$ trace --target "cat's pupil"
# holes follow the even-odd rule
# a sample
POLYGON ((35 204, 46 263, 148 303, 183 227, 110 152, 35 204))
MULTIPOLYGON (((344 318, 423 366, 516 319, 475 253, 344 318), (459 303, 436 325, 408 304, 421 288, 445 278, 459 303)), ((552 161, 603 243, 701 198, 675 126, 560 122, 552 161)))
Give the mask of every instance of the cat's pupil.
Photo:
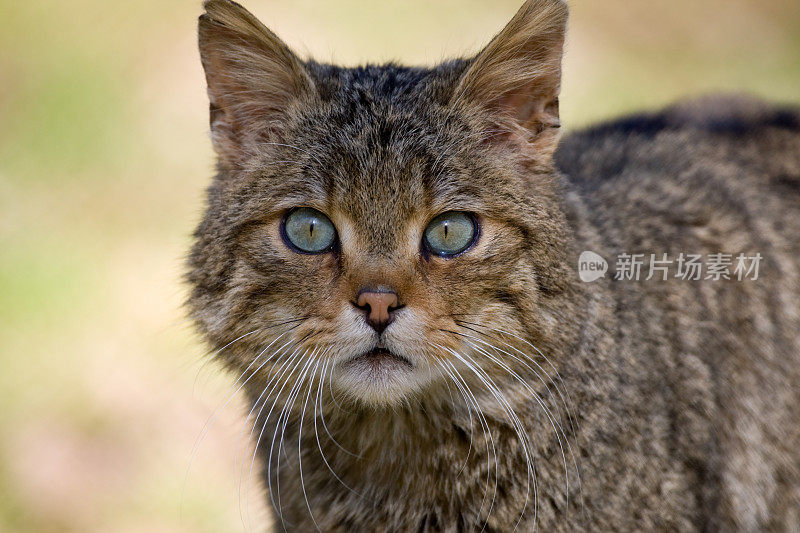
POLYGON ((314 238, 313 237, 315 223, 316 222, 312 220, 310 223, 309 229, 310 237, 314 238))

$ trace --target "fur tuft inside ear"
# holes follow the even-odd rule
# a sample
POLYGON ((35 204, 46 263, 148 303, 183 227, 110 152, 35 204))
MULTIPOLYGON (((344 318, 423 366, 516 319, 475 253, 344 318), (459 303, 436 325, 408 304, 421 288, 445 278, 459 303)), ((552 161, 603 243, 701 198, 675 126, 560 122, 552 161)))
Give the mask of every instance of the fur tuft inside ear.
POLYGON ((210 102, 210 119, 213 144, 223 163, 232 166, 238 166, 251 155, 253 146, 260 138, 273 136, 280 131, 285 111, 293 102, 314 92, 313 83, 302 62, 279 38, 239 4, 229 0, 207 0, 204 4, 206 13, 200 16, 198 30, 200 54, 206 77, 210 102))
POLYGON ((561 77, 561 65, 568 12, 567 4, 561 0, 528 0, 505 27, 473 60, 454 92, 452 104, 457 105, 462 102, 476 103, 490 112, 493 123, 504 135, 496 135, 492 139, 507 139, 530 146, 536 151, 550 155, 554 151, 558 138, 559 118, 558 99, 561 77))

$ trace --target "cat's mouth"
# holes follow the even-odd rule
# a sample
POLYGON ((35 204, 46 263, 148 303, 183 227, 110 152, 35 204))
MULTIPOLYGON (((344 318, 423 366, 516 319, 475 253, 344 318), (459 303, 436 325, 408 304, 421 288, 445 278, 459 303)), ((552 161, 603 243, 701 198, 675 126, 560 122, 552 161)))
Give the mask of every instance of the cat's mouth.
POLYGON ((400 355, 392 353, 387 348, 377 347, 352 358, 347 362, 353 364, 365 364, 375 368, 379 367, 388 369, 394 366, 404 366, 409 368, 413 368, 411 361, 400 355))
POLYGON ((385 405, 394 404, 402 398, 409 392, 416 389, 420 386, 420 379, 418 374, 425 374, 416 371, 417 367, 411 358, 393 351, 380 344, 373 348, 347 358, 339 365, 340 371, 336 373, 338 384, 352 395, 374 405, 385 405))

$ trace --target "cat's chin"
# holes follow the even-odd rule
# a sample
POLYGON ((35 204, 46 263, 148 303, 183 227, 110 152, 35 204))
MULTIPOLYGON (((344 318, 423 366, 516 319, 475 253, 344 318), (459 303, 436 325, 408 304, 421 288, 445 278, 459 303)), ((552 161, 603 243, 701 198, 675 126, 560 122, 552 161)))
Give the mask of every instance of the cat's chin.
POLYGON ((356 400, 373 405, 385 405, 397 403, 408 395, 418 391, 426 380, 422 379, 413 362, 408 358, 391 352, 383 348, 376 348, 364 353, 348 358, 337 365, 336 380, 338 386, 349 396, 356 400))

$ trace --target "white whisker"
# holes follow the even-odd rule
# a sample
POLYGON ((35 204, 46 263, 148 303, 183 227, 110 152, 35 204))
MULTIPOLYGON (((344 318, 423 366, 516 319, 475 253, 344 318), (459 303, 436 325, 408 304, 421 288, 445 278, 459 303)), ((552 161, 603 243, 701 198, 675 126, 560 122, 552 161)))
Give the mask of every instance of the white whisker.
POLYGON ((317 408, 319 405, 319 415, 324 424, 324 418, 322 402, 321 400, 325 373, 328 367, 329 361, 325 361, 321 374, 317 393, 317 397, 315 401, 315 408, 314 427, 318 450, 324 463, 333 476, 345 487, 361 499, 365 499, 361 494, 353 489, 343 481, 337 473, 333 469, 326 458, 322 448, 317 427, 317 408))
MULTIPOLYGON (((317 531, 321 531, 314 517, 305 487, 302 466, 302 432, 305 413, 312 390, 313 381, 320 364, 320 360, 317 360, 308 382, 307 392, 305 398, 299 424, 297 445, 298 449, 298 464, 301 487, 307 508, 312 521, 317 531)), ((320 356, 324 355, 323 352, 320 356)))
MULTIPOLYGON (((264 419, 261 430, 256 441, 251 462, 250 470, 248 477, 246 492, 246 506, 249 501, 249 488, 251 483, 252 471, 258 451, 259 446, 269 421, 271 415, 279 399, 282 392, 289 381, 289 377, 303 361, 306 352, 295 352, 291 359, 286 362, 284 370, 280 371, 280 375, 275 376, 276 380, 279 380, 285 375, 287 376, 277 393, 270 409, 264 419), (296 362, 292 366, 292 360, 296 362)), ((271 479, 271 469, 272 447, 271 447, 267 462, 267 481, 271 500, 272 498, 271 479)), ((260 414, 267 402, 265 402, 256 418, 256 422, 260 417, 260 414)), ((273 390, 277 385, 278 381, 272 386, 273 390)), ((272 501, 274 507, 274 500, 272 501)))
MULTIPOLYGON (((470 398, 475 408, 485 436, 490 440, 487 443, 487 487, 491 471, 490 461, 493 456, 495 465, 495 481, 492 499, 481 532, 485 529, 492 511, 497 492, 497 486, 499 475, 499 469, 497 453, 491 429, 484 415, 479 403, 466 382, 453 364, 446 360, 442 360, 443 364, 447 365, 452 372, 452 376, 456 385, 466 396, 470 398), (491 455, 489 455, 488 443, 491 443, 492 451, 491 455)), ((479 508, 479 512, 482 511, 488 493, 484 492, 484 497, 479 508)), ((448 348, 438 345, 433 345, 440 350, 448 350, 448 348)))
MULTIPOLYGON (((314 361, 314 357, 318 350, 316 347, 312 352, 291 389, 289 395, 279 418, 277 425, 281 426, 277 452, 276 471, 277 512, 281 519, 282 527, 286 532, 286 524, 282 509, 280 486, 280 470, 281 466, 280 455, 281 449, 284 448, 284 454, 286 458, 284 443, 284 437, 286 428, 293 408, 297 398, 302 388, 302 385, 311 366, 314 361), (281 425, 281 417, 284 419, 281 425)), ((273 436, 273 444, 275 437, 273 436)))
MULTIPOLYGON (((460 361, 479 379, 505 412, 509 418, 516 432, 525 453, 527 467, 529 478, 533 478, 534 504, 534 516, 533 521, 535 529, 538 505, 536 477, 534 459, 531 452, 530 445, 527 432, 508 401, 488 374, 474 362, 468 354, 461 354, 444 346, 444 349, 450 353, 460 361)), ((526 496, 525 505, 519 519, 521 519, 527 506, 528 498, 526 491, 526 496)))

